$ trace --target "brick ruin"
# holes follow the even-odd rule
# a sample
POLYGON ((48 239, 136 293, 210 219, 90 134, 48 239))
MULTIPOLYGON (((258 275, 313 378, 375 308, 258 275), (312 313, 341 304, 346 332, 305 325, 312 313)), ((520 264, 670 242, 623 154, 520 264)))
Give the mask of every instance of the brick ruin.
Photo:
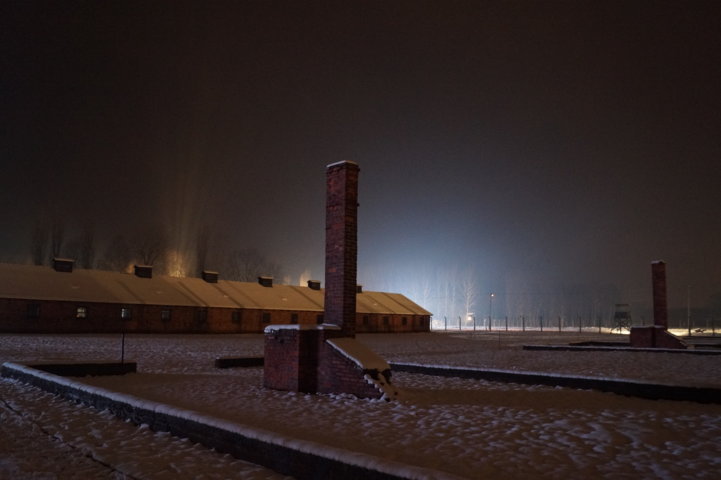
POLYGON ((652 267, 653 308, 654 320, 653 326, 631 327, 630 340, 631 347, 638 348, 656 348, 683 349, 687 348, 687 344, 674 335, 668 332, 668 314, 667 297, 666 274, 666 264, 662 261, 653 261, 652 267))
POLYGON ((399 395, 390 382, 390 367, 382 358, 355 340, 357 251, 358 165, 348 160, 326 166, 326 223, 324 321, 323 325, 273 325, 265 329, 264 387, 273 389, 311 393, 348 393, 363 398, 384 398, 389 400, 399 395))

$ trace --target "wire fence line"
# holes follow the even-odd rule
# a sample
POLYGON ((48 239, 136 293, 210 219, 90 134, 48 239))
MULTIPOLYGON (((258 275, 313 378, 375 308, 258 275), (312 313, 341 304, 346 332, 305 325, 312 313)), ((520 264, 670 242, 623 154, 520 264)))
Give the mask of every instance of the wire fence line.
MULTIPOLYGON (((431 329, 437 331, 547 331, 566 332, 629 333, 631 326, 653 325, 653 319, 641 317, 634 321, 621 321, 613 316, 599 316, 591 318, 580 315, 576 316, 557 316, 529 315, 494 317, 489 321, 489 316, 479 318, 473 315, 463 316, 454 316, 432 316, 431 329)), ((707 335, 716 336, 717 332, 721 335, 721 316, 709 314, 701 317, 669 318, 669 329, 684 330, 687 335, 707 335)))

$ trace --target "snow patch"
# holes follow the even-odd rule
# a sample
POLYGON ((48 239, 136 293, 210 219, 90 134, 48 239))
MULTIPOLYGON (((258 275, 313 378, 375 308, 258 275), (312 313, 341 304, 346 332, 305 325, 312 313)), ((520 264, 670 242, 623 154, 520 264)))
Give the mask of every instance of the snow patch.
POLYGON ((347 337, 326 340, 334 349, 346 358, 355 363, 358 367, 364 371, 364 377, 365 381, 374 386, 382 395, 382 399, 389 401, 399 398, 399 392, 390 382, 386 374, 390 372, 390 366, 384 359, 367 347, 353 338, 347 337))
POLYGON ((410 479, 453 479, 458 477, 452 475, 373 456, 364 453, 350 451, 332 446, 320 444, 312 441, 292 438, 254 427, 250 427, 202 413, 136 397, 132 395, 110 391, 101 387, 92 386, 81 382, 40 371, 30 367, 12 362, 5 362, 2 367, 19 372, 57 384, 91 394, 100 396, 128 406, 203 424, 274 445, 282 446, 305 453, 319 456, 345 463, 410 479))
MULTIPOLYGON (((109 377, 83 377, 80 382, 192 411, 258 430, 270 430, 279 436, 351 451, 467 478, 521 478, 531 480, 561 478, 713 478, 721 458, 721 405, 648 400, 591 391, 398 372, 396 362, 519 373, 558 375, 721 388, 721 357, 633 352, 587 352, 521 351, 522 344, 566 341, 570 337, 537 332, 495 334, 360 334, 356 337, 393 364, 393 384, 403 389, 401 402, 361 399, 348 395, 311 395, 262 389, 263 369, 214 369, 213 360, 220 356, 262 356, 264 343, 263 334, 146 335, 137 333, 126 337, 126 353, 137 360, 141 373, 109 377)), ((79 470, 77 460, 85 451, 135 478, 186 478, 268 480, 268 474, 252 476, 241 474, 236 462, 186 440, 145 430, 8 379, 0 379, 0 434, 12 442, 0 442, 0 478, 21 478, 27 471, 53 478, 59 470, 77 472, 76 478, 101 478, 97 471, 79 470), (83 449, 52 455, 53 447, 63 442, 38 443, 36 437, 47 440, 26 418, 83 449), (10 471, 9 461, 28 468, 10 471), (102 439, 88 435, 93 431, 102 433, 102 439), (23 415, 11 413, 10 406, 23 415)), ((89 361, 108 357, 119 345, 117 334, 75 334, 53 335, 7 334, 0 336, 0 362, 14 360, 25 364, 42 360, 83 358, 89 361)), ((609 340, 609 335, 583 335, 578 340, 609 340)))
POLYGON ((340 353, 364 370, 376 370, 380 372, 391 369, 389 365, 384 359, 364 345, 353 338, 348 337, 329 339, 325 341, 336 349, 340 353))

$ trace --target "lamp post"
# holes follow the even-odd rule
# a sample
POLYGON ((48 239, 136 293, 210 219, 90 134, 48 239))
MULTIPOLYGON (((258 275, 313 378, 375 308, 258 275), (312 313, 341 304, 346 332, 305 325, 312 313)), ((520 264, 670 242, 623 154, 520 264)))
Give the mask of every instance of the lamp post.
POLYGON ((690 290, 691 286, 689 285, 688 284, 687 291, 687 321, 688 335, 690 338, 691 334, 691 319, 690 298, 690 290))
POLYGON ((492 305, 493 297, 495 296, 494 293, 490 293, 489 296, 489 319, 488 330, 490 331, 492 328, 492 305))

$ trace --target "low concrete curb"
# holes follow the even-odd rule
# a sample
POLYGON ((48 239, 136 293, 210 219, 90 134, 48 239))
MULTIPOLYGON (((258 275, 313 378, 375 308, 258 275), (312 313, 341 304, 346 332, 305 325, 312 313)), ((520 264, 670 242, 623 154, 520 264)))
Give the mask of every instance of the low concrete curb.
POLYGON ((264 366, 264 357, 220 357, 215 359, 214 364, 215 368, 222 368, 220 369, 239 367, 243 368, 258 367, 264 366))
POLYGON ((721 389, 709 387, 699 387, 658 384, 625 380, 555 374, 548 374, 533 372, 521 372, 487 369, 480 369, 445 366, 433 366, 395 362, 390 364, 393 371, 452 377, 466 378, 511 383, 567 387, 567 388, 595 390, 623 395, 656 400, 690 401, 700 403, 721 404, 721 389))
POLYGON ((68 399, 110 412, 119 418, 129 420, 136 424, 147 424, 153 431, 164 431, 231 455, 237 458, 264 466, 282 474, 301 479, 331 478, 384 480, 397 479, 445 479, 452 480, 460 477, 442 472, 399 463, 365 454, 281 436, 274 433, 229 422, 207 415, 84 384, 27 366, 9 362, 3 364, 0 370, 0 376, 15 379, 68 399))
POLYGON ((650 348, 639 348, 627 346, 591 345, 524 345, 522 350, 551 351, 617 351, 632 352, 655 353, 669 353, 680 354, 703 355, 721 355, 721 351, 717 350, 691 349, 650 348))
POLYGON ((111 375, 123 375, 129 373, 135 373, 137 370, 137 364, 133 362, 115 363, 109 362, 107 363, 87 363, 43 364, 43 363, 28 365, 31 367, 49 373, 64 377, 100 376, 111 375))

